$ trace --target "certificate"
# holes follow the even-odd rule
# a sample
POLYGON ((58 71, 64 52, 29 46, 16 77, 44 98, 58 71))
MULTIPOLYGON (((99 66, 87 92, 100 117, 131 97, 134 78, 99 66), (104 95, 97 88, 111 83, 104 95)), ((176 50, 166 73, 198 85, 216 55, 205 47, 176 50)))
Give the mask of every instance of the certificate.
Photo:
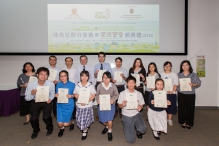
POLYGON ((100 82, 102 82, 102 77, 104 72, 106 72, 106 70, 99 70, 97 77, 97 81, 100 82))
POLYGON ((36 89, 37 91, 35 97, 35 102, 47 102, 49 99, 49 91, 50 87, 48 86, 37 86, 36 89))
POLYGON ((116 80, 116 82, 122 82, 122 77, 119 75, 123 73, 120 71, 114 71, 114 80, 116 80))
POLYGON ((167 96, 166 91, 162 90, 163 91, 159 91, 155 90, 157 91, 153 91, 154 97, 154 107, 163 108, 167 108, 167 96))
POLYGON ((32 82, 39 79, 36 78, 38 77, 31 76, 30 75, 28 83, 32 82))
POLYGON ((138 106, 137 93, 126 93, 126 101, 127 99, 126 109, 137 109, 138 106))
POLYGON ((99 95, 100 105, 99 103, 100 111, 107 110, 111 110, 110 95, 111 94, 101 94, 103 95, 99 95))
POLYGON ((164 89, 167 91, 173 91, 173 88, 172 79, 164 79, 164 89))
POLYGON ((57 71, 55 70, 49 69, 49 75, 48 80, 53 82, 54 81, 56 80, 57 71))
POLYGON ((148 76, 150 77, 146 77, 147 84, 147 88, 155 88, 155 76, 148 76))
POLYGON ((191 78, 181 78, 179 79, 180 83, 180 91, 192 91, 192 89, 190 85, 188 84, 191 83, 191 78))
POLYGON ((57 99, 57 103, 68 103, 68 97, 67 99, 68 89, 66 88, 58 88, 58 93, 59 95, 57 99))
POLYGON ((88 88, 80 88, 78 101, 76 102, 81 103, 89 104, 87 103, 89 103, 90 93, 90 89, 88 88))
POLYGON ((132 76, 136 78, 136 85, 137 87, 140 86, 140 75, 138 74, 131 74, 132 76))

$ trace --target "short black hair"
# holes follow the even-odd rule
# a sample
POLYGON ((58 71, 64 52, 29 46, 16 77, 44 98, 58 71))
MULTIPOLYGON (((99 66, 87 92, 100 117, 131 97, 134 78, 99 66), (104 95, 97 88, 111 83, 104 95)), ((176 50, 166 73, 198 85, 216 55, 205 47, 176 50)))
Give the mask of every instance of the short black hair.
POLYGON ((162 81, 163 83, 163 89, 165 85, 164 82, 165 81, 161 78, 157 78, 155 81, 155 91, 156 89, 156 84, 158 81, 162 81))
POLYGON ((52 56, 53 57, 57 60, 57 57, 53 55, 52 54, 49 58, 49 60, 52 56))
POLYGON ((23 66, 22 72, 24 73, 28 72, 25 70, 26 65, 30 65, 32 68, 32 72, 35 72, 35 69, 32 63, 30 62, 26 62, 23 66))
POLYGON ((121 57, 117 57, 115 60, 116 63, 116 60, 120 60, 122 63, 122 58, 121 57))
POLYGON ((168 61, 166 61, 163 65, 163 67, 169 64, 170 64, 171 68, 172 67, 172 63, 168 61))
POLYGON ((126 80, 127 84, 130 80, 133 80, 136 84, 136 78, 130 75, 130 77, 129 75, 126 80))
POLYGON ((184 63, 187 63, 189 66, 189 72, 192 73, 193 71, 193 69, 189 60, 185 60, 181 62, 180 67, 180 73, 184 72, 183 71, 182 67, 184 63))
POLYGON ((88 75, 88 81, 89 79, 89 72, 86 70, 82 71, 81 70, 80 77, 84 75, 84 73, 87 77, 88 75))
POLYGON ((110 72, 109 71, 105 71, 107 72, 104 72, 102 77, 102 79, 104 75, 106 75, 108 79, 109 77, 111 80, 112 77, 110 72))
POLYGON ((61 74, 61 73, 65 73, 67 76, 68 81, 69 79, 69 75, 68 71, 64 70, 63 70, 59 72, 59 79, 61 74))
POLYGON ((70 58, 73 62, 73 58, 71 57, 66 57, 65 59, 65 63, 67 59, 70 58))
POLYGON ((104 52, 99 52, 98 54, 98 58, 100 54, 101 56, 101 54, 105 56, 104 57, 106 56, 104 52))
POLYGON ((39 73, 43 71, 46 72, 47 72, 48 77, 50 73, 49 74, 49 69, 45 67, 39 67, 37 70, 36 74, 39 75, 39 73))

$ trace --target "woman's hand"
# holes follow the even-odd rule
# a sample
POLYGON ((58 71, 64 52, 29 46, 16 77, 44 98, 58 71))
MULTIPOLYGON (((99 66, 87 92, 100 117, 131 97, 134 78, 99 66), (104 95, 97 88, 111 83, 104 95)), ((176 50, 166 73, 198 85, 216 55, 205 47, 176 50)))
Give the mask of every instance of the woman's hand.
POLYGON ((72 95, 68 94, 65 96, 68 98, 72 98, 72 95))
POLYGON ((109 101, 111 102, 109 103, 114 104, 114 101, 112 100, 109 101))
POLYGON ((154 100, 151 100, 151 104, 154 104, 154 100))
POLYGON ((79 98, 79 94, 74 94, 74 96, 77 100, 79 98))
POLYGON ((59 94, 57 94, 59 93, 55 94, 55 97, 58 98, 59 94))
POLYGON ((167 101, 167 105, 171 105, 171 103, 168 99, 167 101))

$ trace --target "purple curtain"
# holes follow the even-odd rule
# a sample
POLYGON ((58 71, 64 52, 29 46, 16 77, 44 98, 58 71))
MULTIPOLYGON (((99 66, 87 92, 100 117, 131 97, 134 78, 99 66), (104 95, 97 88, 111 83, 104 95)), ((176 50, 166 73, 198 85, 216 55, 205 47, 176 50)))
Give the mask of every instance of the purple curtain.
POLYGON ((10 116, 10 115, 15 113, 20 110, 20 91, 17 89, 10 89, 12 90, 1 91, 0 89, 0 116, 10 116))

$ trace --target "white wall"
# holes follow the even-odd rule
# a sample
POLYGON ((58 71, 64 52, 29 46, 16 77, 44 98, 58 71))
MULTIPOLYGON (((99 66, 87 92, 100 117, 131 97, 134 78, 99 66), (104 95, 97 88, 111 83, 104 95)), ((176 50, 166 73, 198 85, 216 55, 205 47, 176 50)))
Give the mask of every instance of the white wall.
MULTIPOLYGON (((195 72, 196 66, 196 55, 206 55, 206 78, 201 78, 202 82, 202 86, 197 90, 196 106, 219 106, 219 83, 218 79, 219 67, 218 68, 219 62, 219 30, 218 32, 219 24, 219 20, 218 16, 219 10, 219 1, 215 0, 189 0, 189 21, 188 25, 189 29, 188 38, 188 56, 152 56, 130 55, 132 56, 122 55, 123 61, 123 67, 129 69, 132 65, 134 59, 138 57, 142 58, 144 64, 147 68, 148 63, 152 61, 156 62, 159 70, 161 73, 163 63, 168 60, 173 63, 173 72, 179 72, 179 66, 181 61, 185 59, 190 59, 195 72)), ((48 66, 48 56, 0 56, 0 66, 1 70, 0 81, 0 89, 7 88, 15 87, 17 78, 21 72, 23 64, 28 61, 31 61, 34 65, 37 68, 41 66, 48 66)), ((89 55, 89 64, 94 66, 98 61, 96 55, 89 55)), ((57 56, 58 60, 57 66, 61 68, 64 67, 64 58, 68 56, 57 56)), ((106 61, 112 64, 114 63, 114 59, 119 55, 113 55, 111 56, 107 56, 106 61)), ((79 63, 79 56, 70 56, 74 58, 74 66, 77 66, 79 63)))

